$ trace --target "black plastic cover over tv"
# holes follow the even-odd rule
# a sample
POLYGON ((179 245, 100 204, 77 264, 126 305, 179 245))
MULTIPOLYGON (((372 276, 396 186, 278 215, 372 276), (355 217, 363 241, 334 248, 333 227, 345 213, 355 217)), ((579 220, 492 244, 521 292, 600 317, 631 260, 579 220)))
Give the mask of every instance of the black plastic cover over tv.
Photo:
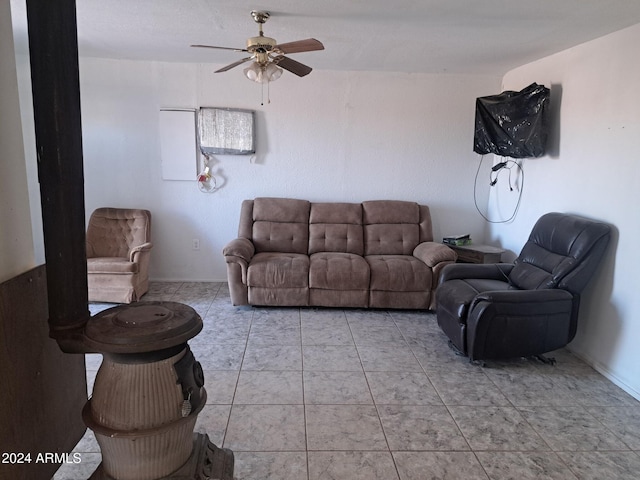
POLYGON ((519 92, 511 91, 505 91, 497 95, 476 98, 476 107, 474 145, 474 152, 481 154, 487 154, 491 153, 507 157, 518 158, 537 157, 544 156, 549 129, 548 122, 548 111, 550 95, 550 89, 540 85, 533 83, 519 92))

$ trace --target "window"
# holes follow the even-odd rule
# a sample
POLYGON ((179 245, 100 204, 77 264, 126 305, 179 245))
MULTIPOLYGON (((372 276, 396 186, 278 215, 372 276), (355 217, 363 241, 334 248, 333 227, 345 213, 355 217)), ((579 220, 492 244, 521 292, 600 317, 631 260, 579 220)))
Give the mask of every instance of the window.
POLYGON ((206 154, 249 155, 255 153, 255 111, 226 108, 203 108, 199 110, 198 120, 200 147, 202 152, 206 154))

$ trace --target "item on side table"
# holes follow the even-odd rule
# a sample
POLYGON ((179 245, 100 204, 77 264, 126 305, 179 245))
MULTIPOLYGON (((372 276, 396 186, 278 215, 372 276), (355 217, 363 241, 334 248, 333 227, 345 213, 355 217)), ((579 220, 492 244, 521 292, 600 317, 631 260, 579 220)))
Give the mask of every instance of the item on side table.
POLYGON ((464 235, 448 236, 443 237, 443 243, 449 245, 461 246, 466 245, 470 245, 472 242, 471 238, 469 234, 464 235))

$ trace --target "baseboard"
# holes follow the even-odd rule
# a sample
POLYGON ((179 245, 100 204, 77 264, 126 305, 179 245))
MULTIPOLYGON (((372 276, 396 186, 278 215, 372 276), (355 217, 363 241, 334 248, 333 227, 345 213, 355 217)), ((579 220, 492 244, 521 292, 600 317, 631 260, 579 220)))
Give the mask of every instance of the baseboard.
POLYGON ((640 401, 640 391, 638 391, 634 388, 628 385, 606 366, 587 355, 579 353, 567 347, 570 352, 592 367, 599 373, 616 385, 635 398, 640 401))
POLYGON ((177 283, 175 282, 186 283, 193 283, 197 282, 212 283, 226 283, 228 278, 220 279, 211 279, 209 278, 205 279, 201 279, 187 278, 189 279, 181 278, 175 278, 171 277, 165 278, 156 278, 158 277, 150 278, 150 282, 170 282, 177 283))

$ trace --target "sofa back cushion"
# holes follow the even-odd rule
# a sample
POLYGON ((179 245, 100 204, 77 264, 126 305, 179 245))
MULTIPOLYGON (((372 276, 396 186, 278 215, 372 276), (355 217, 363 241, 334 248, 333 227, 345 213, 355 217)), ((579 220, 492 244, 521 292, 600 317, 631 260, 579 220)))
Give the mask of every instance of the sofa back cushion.
POLYGON ((253 215, 252 238, 257 253, 266 252, 298 253, 307 254, 308 244, 308 229, 310 202, 304 200, 281 198, 256 198, 253 203, 253 215))
POLYGON ((385 200, 363 202, 364 246, 365 255, 410 255, 419 243, 432 240, 431 227, 431 221, 428 208, 413 202, 385 200))
POLYGON ((320 252, 335 252, 350 253, 363 256, 364 249, 362 219, 362 204, 346 203, 311 203, 309 222, 309 254, 320 252))

